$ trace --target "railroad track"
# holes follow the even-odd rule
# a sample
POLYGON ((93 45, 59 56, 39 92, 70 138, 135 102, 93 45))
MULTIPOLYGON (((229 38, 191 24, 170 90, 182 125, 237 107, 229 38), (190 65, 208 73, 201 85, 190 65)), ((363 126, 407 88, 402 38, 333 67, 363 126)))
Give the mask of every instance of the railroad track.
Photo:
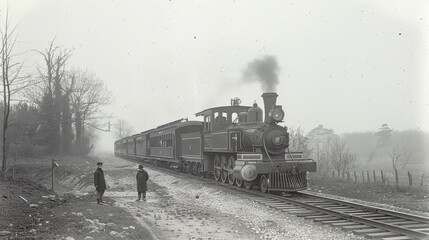
MULTIPOLYGON (((429 218, 405 213, 397 212, 377 207, 369 206, 332 198, 320 196, 306 192, 301 192, 290 194, 285 194, 281 196, 270 194, 264 194, 258 191, 254 191, 236 187, 228 184, 218 183, 222 186, 234 191, 240 191, 237 194, 269 207, 310 220, 335 227, 340 228, 345 231, 351 231, 355 234, 364 236, 371 239, 399 240, 412 239, 429 239, 429 218)), ((212 183, 215 181, 188 174, 180 173, 171 169, 162 168, 151 166, 158 171, 162 171, 188 178, 193 178, 212 183)))
MULTIPOLYGON (((251 198, 261 204, 311 220, 336 227, 341 228, 346 231, 351 231, 355 234, 364 236, 373 239, 387 239, 391 240, 414 239, 429 239, 429 218, 387 210, 385 209, 358 204, 347 201, 318 196, 308 193, 296 193, 289 196, 283 196, 269 195, 255 196, 251 198)), ((260 195, 258 192, 253 194, 260 195)))

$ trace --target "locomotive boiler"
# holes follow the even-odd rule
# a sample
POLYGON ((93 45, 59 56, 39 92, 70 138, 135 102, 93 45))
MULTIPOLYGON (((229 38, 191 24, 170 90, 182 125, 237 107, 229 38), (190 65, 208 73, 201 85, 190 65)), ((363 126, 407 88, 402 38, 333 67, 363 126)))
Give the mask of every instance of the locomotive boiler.
POLYGON ((283 120, 285 115, 281 106, 275 104, 278 96, 275 92, 262 93, 264 105, 264 113, 255 102, 252 106, 241 106, 238 98, 231 100, 231 105, 210 108, 197 113, 196 117, 202 117, 204 121, 190 121, 183 119, 165 124, 153 129, 128 137, 115 142, 115 154, 127 157, 151 161, 156 164, 163 164, 181 171, 204 176, 213 176, 215 180, 250 189, 256 186, 263 192, 274 191, 286 192, 307 189, 307 172, 316 172, 316 163, 311 159, 304 159, 302 153, 288 151, 289 137, 287 128, 279 125, 283 120))

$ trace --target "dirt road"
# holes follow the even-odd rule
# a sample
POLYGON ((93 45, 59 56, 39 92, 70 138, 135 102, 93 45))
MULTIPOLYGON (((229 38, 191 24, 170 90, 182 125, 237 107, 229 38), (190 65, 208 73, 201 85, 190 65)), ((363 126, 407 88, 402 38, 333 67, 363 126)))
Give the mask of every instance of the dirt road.
POLYGON ((150 231, 154 239, 358 239, 354 236, 332 228, 281 213, 239 196, 225 192, 216 183, 204 184, 196 179, 184 178, 166 175, 155 170, 147 169, 150 176, 147 202, 136 202, 135 179, 138 164, 117 158, 111 155, 105 155, 100 157, 105 162, 104 167, 109 187, 106 195, 115 201, 115 205, 124 209, 135 217, 141 225, 150 231))
MULTIPOLYGON (((56 170, 55 190, 64 195, 57 205, 46 208, 46 212, 42 212, 40 208, 29 208, 26 203, 20 208, 38 210, 42 216, 40 220, 41 226, 31 217, 31 226, 21 230, 20 236, 30 236, 42 239, 185 239, 316 239, 362 239, 353 234, 279 212, 247 199, 225 191, 217 183, 205 184, 198 180, 167 175, 147 168, 150 178, 148 184, 149 189, 146 202, 136 202, 136 191, 135 176, 138 164, 106 154, 97 156, 81 158, 70 157, 57 159, 60 166, 56 170), (108 187, 106 194, 108 205, 96 205, 92 180, 97 161, 102 161, 108 187), (41 227, 47 227, 44 231, 41 227)), ((32 180, 41 182, 49 187, 50 163, 47 159, 33 162, 32 180)), ((46 193, 33 193, 25 195, 33 201, 37 201, 46 193)), ((10 237, 17 233, 13 227, 7 227, 8 222, 4 220, 8 232, 2 236, 10 237)))

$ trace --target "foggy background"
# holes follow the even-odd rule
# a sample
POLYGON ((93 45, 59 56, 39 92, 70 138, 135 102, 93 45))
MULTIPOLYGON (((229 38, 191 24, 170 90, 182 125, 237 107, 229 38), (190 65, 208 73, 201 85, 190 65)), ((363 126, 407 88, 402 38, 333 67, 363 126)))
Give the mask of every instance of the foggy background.
MULTIPOLYGON (((277 104, 282 105, 286 115, 284 124, 308 132, 321 124, 339 134, 358 132, 377 131, 384 122, 397 131, 414 130, 429 131, 429 53, 429 10, 427 1, 197 1, 34 1, 1 1, 0 16, 4 16, 7 6, 12 24, 17 24, 18 40, 16 48, 21 51, 28 71, 34 71, 34 65, 44 60, 31 49, 43 50, 54 38, 57 45, 74 50, 67 65, 88 69, 101 79, 114 96, 112 105, 103 110, 114 117, 100 121, 103 128, 107 129, 107 123, 120 119, 127 121, 137 133, 180 118, 195 119, 195 112, 221 105, 230 105, 230 98, 239 97, 244 105, 251 105, 255 100, 261 107, 263 90, 275 90, 279 95, 277 104), (270 86, 257 80, 260 74, 267 76, 270 86)), ((114 134, 99 131, 97 149, 113 151, 114 134)))

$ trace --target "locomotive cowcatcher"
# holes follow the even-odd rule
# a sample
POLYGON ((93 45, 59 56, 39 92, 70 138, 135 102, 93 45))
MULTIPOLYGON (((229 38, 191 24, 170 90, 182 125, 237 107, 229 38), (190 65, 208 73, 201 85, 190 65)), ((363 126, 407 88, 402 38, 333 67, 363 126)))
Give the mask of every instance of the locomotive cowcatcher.
POLYGON ((216 180, 250 189, 254 186, 258 186, 262 192, 275 191, 284 192, 299 191, 307 188, 307 172, 316 172, 316 163, 311 159, 303 159, 303 152, 290 152, 288 148, 289 144, 289 135, 286 128, 278 125, 284 118, 284 112, 282 106, 276 105, 277 94, 273 92, 263 93, 265 117, 255 102, 252 107, 240 105, 240 99, 231 99, 231 105, 211 108, 198 112, 196 116, 203 117, 203 121, 188 121, 184 119, 165 124, 153 129, 119 140, 115 142, 115 154, 120 156, 151 161, 155 164, 165 164, 170 167, 197 175, 209 176, 213 175, 216 180))

